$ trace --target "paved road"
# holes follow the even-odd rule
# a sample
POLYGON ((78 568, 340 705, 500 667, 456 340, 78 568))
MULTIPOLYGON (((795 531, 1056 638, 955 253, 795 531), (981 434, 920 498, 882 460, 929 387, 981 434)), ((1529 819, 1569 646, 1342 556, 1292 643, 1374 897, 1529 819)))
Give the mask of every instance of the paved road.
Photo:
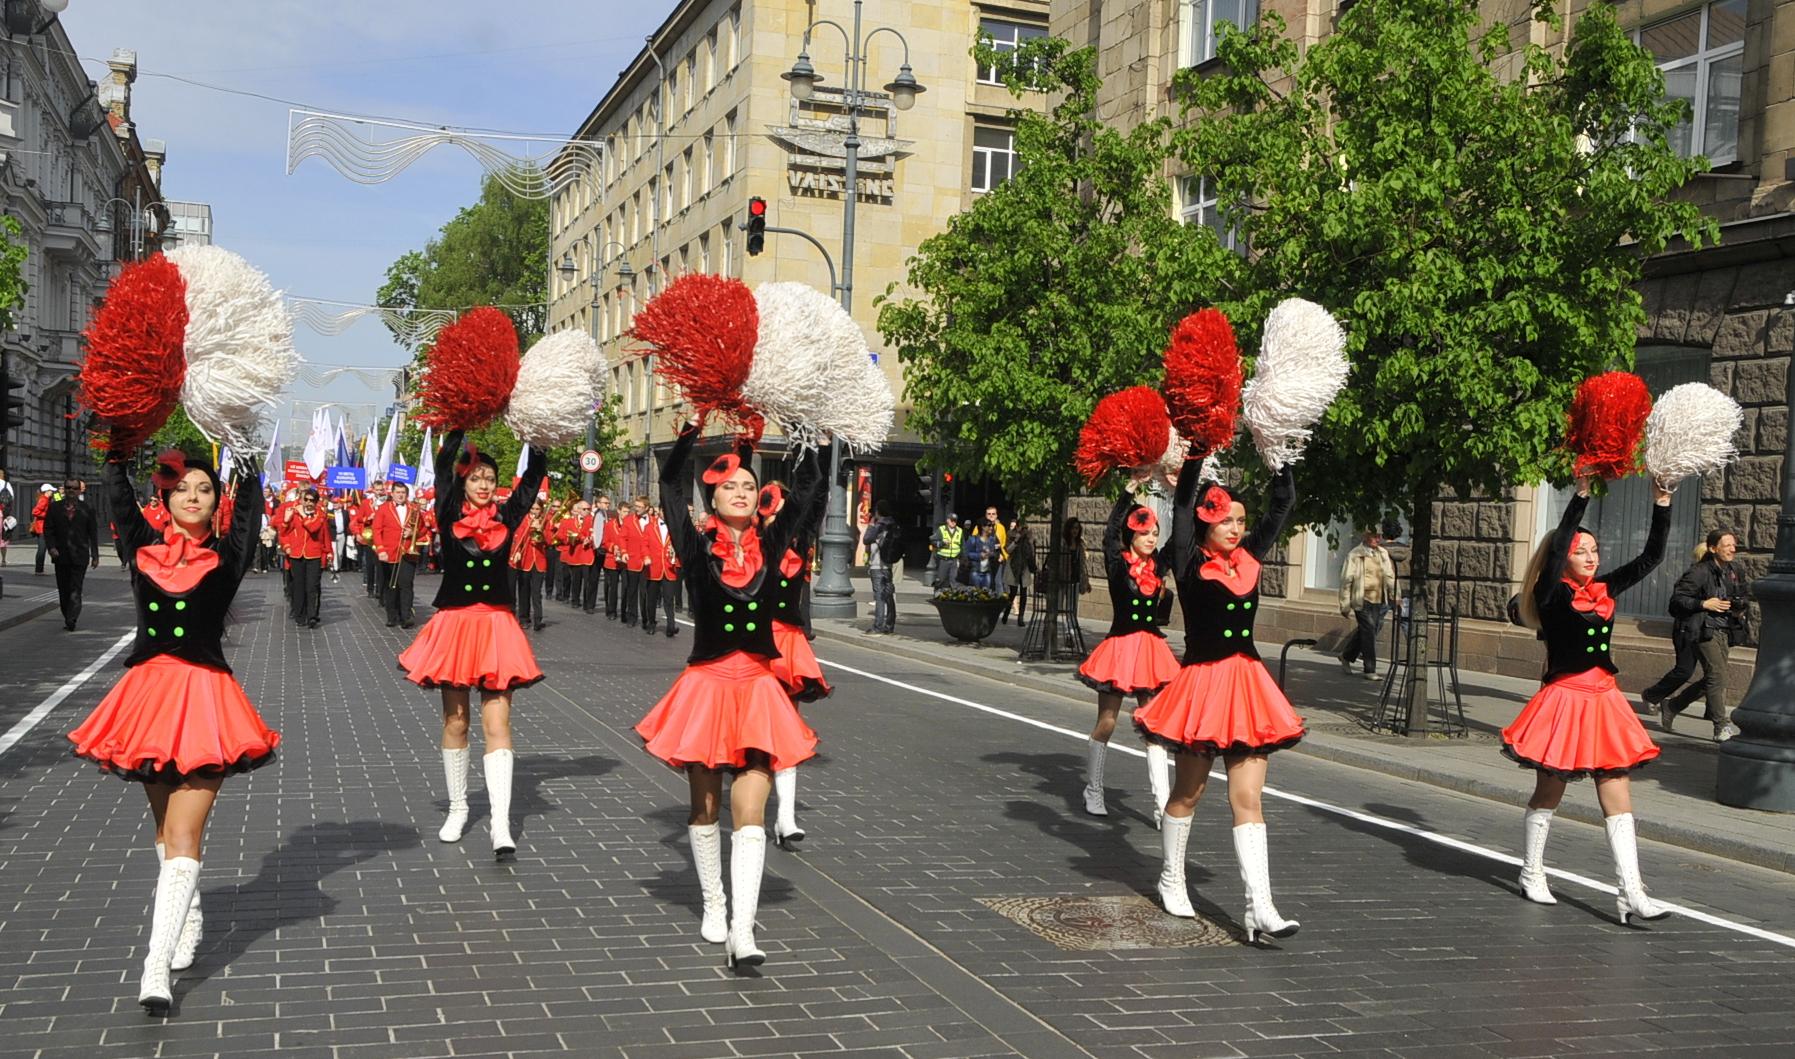
MULTIPOLYGON (((760 921, 769 964, 737 978, 696 934, 698 896, 684 836, 684 779, 641 754, 630 726, 669 683, 688 646, 557 608, 539 642, 548 682, 518 697, 518 862, 495 866, 485 852, 484 801, 475 770, 475 828, 460 846, 434 840, 442 808, 433 699, 401 682, 391 660, 403 643, 349 580, 327 587, 323 629, 307 634, 280 620, 277 584, 252 577, 240 598, 232 658, 248 691, 286 738, 276 764, 229 785, 211 824, 202 883, 210 931, 167 1024, 145 1020, 133 999, 155 867, 138 792, 67 758, 62 734, 100 698, 116 668, 103 668, 0 756, 0 1055, 81 1057, 282 1053, 340 1057, 534 1054, 646 1057, 846 1054, 901 1057, 1484 1056, 1791 1055, 1795 906, 1788 875, 1647 842, 1641 856, 1655 893, 1697 912, 1638 930, 1618 926, 1608 894, 1565 878, 1554 909, 1519 900, 1511 866, 1481 851, 1512 848, 1519 810, 1326 761, 1279 754, 1267 807, 1279 907, 1305 924, 1299 936, 1260 950, 1239 944, 1240 892, 1220 787, 1198 811, 1189 875, 1209 924, 1169 925, 1147 902, 1159 856, 1138 757, 1111 752, 1111 817, 1093 820, 1077 809, 1088 707, 1076 689, 1062 699, 838 643, 818 643, 840 690, 808 710, 825 752, 803 775, 804 852, 770 854, 760 921)), ((45 617, 0 633, 3 733, 129 631, 122 584, 96 584, 82 632, 45 617)), ((1612 874, 1600 829, 1563 822, 1553 833, 1552 864, 1595 882, 1612 874)))

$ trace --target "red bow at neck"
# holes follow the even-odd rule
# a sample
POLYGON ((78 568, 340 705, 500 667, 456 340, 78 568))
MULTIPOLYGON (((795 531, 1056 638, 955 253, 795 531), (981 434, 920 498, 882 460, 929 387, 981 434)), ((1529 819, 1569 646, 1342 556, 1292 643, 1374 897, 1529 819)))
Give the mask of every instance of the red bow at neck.
POLYGON ((1155 556, 1143 556, 1131 549, 1127 552, 1127 562, 1128 574, 1141 594, 1149 598, 1156 597, 1161 590, 1162 580, 1157 570, 1155 556))
POLYGON ((1227 559, 1204 550, 1205 560, 1199 568, 1199 574, 1203 579, 1220 582, 1238 597, 1248 595, 1256 588, 1260 573, 1260 564, 1252 554, 1244 549, 1236 548, 1227 559))
POLYGON ((1574 610, 1580 613, 1596 613, 1604 620, 1610 619, 1615 609, 1615 600, 1610 597, 1606 583, 1593 579, 1580 585, 1566 577, 1563 582, 1572 589, 1571 605, 1574 610))
POLYGON ((740 589, 751 583, 761 570, 762 552, 756 528, 751 524, 744 528, 734 539, 726 526, 713 517, 707 520, 706 530, 714 532, 711 549, 712 555, 723 562, 719 580, 729 587, 740 589))
POLYGON ((191 592, 219 563, 219 554, 171 526, 164 533, 162 544, 144 546, 137 549, 134 559, 138 570, 169 595, 181 595, 191 592))
POLYGON ((492 552, 501 547, 506 535, 505 525, 496 518, 494 503, 470 510, 464 505, 463 517, 453 524, 452 531, 457 538, 471 541, 482 552, 492 552))

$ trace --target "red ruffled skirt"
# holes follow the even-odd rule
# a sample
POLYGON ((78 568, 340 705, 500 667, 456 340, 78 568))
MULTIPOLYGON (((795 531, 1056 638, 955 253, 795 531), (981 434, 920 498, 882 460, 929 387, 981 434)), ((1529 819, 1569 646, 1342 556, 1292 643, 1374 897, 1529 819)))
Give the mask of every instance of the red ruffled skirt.
POLYGON ((1305 734, 1303 723, 1260 660, 1246 655, 1233 655, 1220 660, 1184 666, 1147 706, 1134 710, 1134 725, 1143 738, 1174 750, 1207 753, 1267 753, 1295 745, 1305 734))
POLYGON ((677 769, 696 764, 716 769, 740 769, 747 765, 749 751, 765 752, 774 770, 792 767, 813 756, 818 738, 803 720, 767 661, 741 650, 714 660, 688 665, 667 693, 635 727, 649 753, 677 769))
POLYGON ((777 620, 772 623, 773 640, 780 656, 771 663, 772 674, 785 686, 790 697, 799 702, 815 701, 827 697, 833 690, 824 677, 810 644, 801 627, 777 620))
POLYGON ((193 776, 213 777, 252 770, 272 760, 281 736, 267 726, 232 674, 167 655, 158 655, 129 668, 86 719, 68 735, 76 755, 96 762, 103 768, 125 779, 174 784, 193 776))
POLYGON ((508 691, 538 683, 544 676, 512 610, 487 603, 438 610, 420 630, 411 645, 398 656, 398 665, 410 681, 424 688, 442 687, 477 688, 487 691, 508 691))
POLYGON ((1501 734, 1503 753, 1523 766, 1541 770, 1566 780, 1624 774, 1658 757, 1661 749, 1652 742, 1627 699, 1618 691, 1613 675, 1597 667, 1584 672, 1559 678, 1543 686, 1501 734))
POLYGON ((1157 692, 1177 677, 1181 667, 1163 637, 1148 631, 1141 630, 1123 635, 1106 637, 1090 654, 1076 672, 1077 679, 1100 693, 1129 695, 1139 692, 1157 692))

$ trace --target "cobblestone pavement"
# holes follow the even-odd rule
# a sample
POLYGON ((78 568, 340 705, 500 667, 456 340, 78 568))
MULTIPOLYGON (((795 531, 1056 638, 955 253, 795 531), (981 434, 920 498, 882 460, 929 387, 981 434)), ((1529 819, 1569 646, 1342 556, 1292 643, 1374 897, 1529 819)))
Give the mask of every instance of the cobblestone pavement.
MULTIPOLYGON (((559 1053, 637 1058, 769 1055, 1194 1057, 1199 1056, 1788 1056, 1795 1047, 1789 983, 1795 968, 1795 891, 1785 874, 1646 842, 1641 859, 1655 894, 1697 912, 1631 930, 1615 923, 1612 897, 1576 879, 1556 879, 1557 907, 1522 902, 1502 854, 1519 838, 1519 809, 1316 758, 1277 754, 1266 805, 1279 907, 1304 923, 1300 935, 1260 949, 1239 943, 1240 890, 1219 783, 1198 812, 1188 872, 1198 905, 1217 929, 1179 941, 1140 929, 1159 860, 1141 762, 1119 740, 1110 757, 1110 817, 1088 818, 1079 806, 1088 704, 835 642, 817 642, 839 692, 806 709, 824 753, 802 771, 801 817, 811 835, 799 854, 770 850, 760 920, 768 964, 737 978, 696 934, 698 897, 685 837, 684 779, 643 755, 629 727, 668 686, 689 645, 554 607, 538 643, 548 681, 517 699, 517 862, 497 866, 487 853, 484 792, 474 770, 474 826, 458 846, 435 841, 443 808, 434 699, 401 682, 392 659, 405 642, 348 577, 326 590, 323 629, 304 633, 281 620, 278 583, 252 576, 240 597, 231 657, 249 693, 285 738, 276 763, 229 784, 210 825, 202 884, 209 929, 196 966, 179 978, 175 1019, 146 1020, 133 998, 156 869, 140 794, 68 757, 63 735, 107 690, 116 662, 76 689, 0 757, 0 1056, 294 1055, 357 1057, 559 1053), (1093 897, 1113 922, 1092 924, 1088 905, 1046 918, 1057 937, 1106 926, 1104 948, 1065 947, 1003 913, 1093 897)), ((96 579, 80 633, 43 617, 0 633, 4 733, 129 632, 123 584, 96 579)), ((1568 821, 1553 830, 1552 865, 1593 881, 1612 876, 1601 829, 1568 821)))

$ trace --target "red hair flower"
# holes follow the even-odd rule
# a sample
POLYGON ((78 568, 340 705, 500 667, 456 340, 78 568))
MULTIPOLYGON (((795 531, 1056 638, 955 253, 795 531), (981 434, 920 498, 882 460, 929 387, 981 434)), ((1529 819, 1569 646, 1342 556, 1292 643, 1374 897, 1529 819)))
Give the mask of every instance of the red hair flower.
POLYGON ((1129 515, 1126 522, 1127 528, 1137 534, 1151 530, 1157 527, 1158 523, 1157 516, 1153 510, 1144 506, 1135 508, 1129 515))
POLYGON ((703 474, 702 479, 707 486, 715 486, 729 479, 741 465, 742 461, 740 456, 732 452, 720 456, 715 459, 703 474))
POLYGON ((168 449, 159 454, 157 458, 157 466, 150 476, 151 481, 159 490, 173 490, 186 474, 186 462, 185 453, 177 449, 168 449))
POLYGON ((1196 507, 1196 513, 1199 519, 1208 524, 1221 523, 1227 516, 1233 500, 1228 491, 1219 485, 1211 484, 1205 492, 1196 507))
POLYGON ((471 473, 478 460, 478 448, 473 440, 469 439, 464 441, 462 453, 458 455, 454 467, 457 477, 465 478, 471 473))
POLYGON ((757 512, 761 518, 769 518, 773 516, 786 497, 783 488, 776 483, 771 483, 761 489, 757 512))

